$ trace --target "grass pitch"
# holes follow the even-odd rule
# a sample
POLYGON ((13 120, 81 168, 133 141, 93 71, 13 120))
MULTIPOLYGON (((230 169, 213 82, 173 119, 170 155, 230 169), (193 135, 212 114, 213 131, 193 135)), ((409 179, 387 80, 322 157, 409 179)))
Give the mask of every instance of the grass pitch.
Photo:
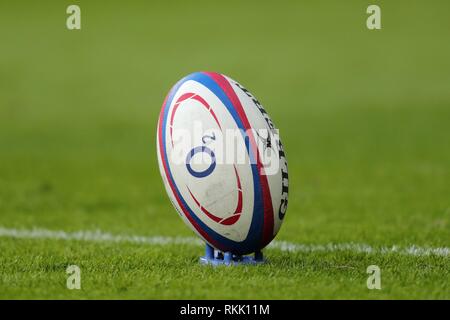
MULTIPOLYGON (((304 244, 365 243, 374 246, 450 247, 450 27, 448 2, 404 1, 377 1, 382 10, 382 31, 369 31, 365 26, 367 4, 357 0, 338 4, 330 1, 273 3, 241 2, 159 5, 143 2, 78 2, 82 11, 82 30, 70 31, 65 28, 65 9, 71 2, 0 3, 0 224, 0 228, 28 230, 39 228, 71 232, 96 229, 117 234, 192 237, 192 233, 180 220, 166 196, 157 167, 155 136, 157 118, 164 96, 176 80, 193 71, 208 70, 224 73, 238 80, 260 99, 279 128, 289 162, 290 188, 288 213, 277 239, 304 244)), ((421 256, 380 253, 367 254, 349 251, 301 252, 266 251, 270 263, 256 267, 218 268, 201 267, 197 262, 204 249, 189 245, 158 245, 14 238, 3 235, 0 239, 0 298, 274 298, 435 298, 450 299, 450 256, 421 256), (69 264, 81 267, 82 290, 67 290, 65 269, 69 264), (366 267, 375 264, 381 268, 382 290, 367 290, 366 267)))

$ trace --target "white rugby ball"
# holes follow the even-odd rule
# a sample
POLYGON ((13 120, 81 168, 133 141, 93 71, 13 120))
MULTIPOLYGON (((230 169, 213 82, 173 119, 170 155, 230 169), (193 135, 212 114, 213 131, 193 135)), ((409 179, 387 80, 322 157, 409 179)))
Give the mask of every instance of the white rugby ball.
POLYGON ((286 157, 278 132, 266 111, 254 96, 240 84, 224 75, 210 72, 197 72, 187 76, 174 85, 166 97, 160 113, 157 131, 157 151, 160 170, 166 190, 172 203, 185 223, 206 242, 220 251, 241 255, 261 250, 273 239, 279 230, 286 212, 288 201, 288 173, 286 157))

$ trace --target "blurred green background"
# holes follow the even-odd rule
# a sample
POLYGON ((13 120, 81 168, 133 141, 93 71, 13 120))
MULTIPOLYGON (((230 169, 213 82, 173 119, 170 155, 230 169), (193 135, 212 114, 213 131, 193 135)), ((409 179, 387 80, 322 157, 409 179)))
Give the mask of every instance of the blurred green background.
MULTIPOLYGON (((158 170, 155 144, 157 116, 166 93, 176 81, 191 72, 205 70, 223 73, 242 83, 260 100, 279 128, 289 162, 290 194, 287 216, 277 239, 305 243, 350 242, 389 245, 449 246, 450 228, 450 2, 446 1, 256 1, 196 2, 168 1, 154 3, 147 1, 1 1, 0 6, 0 226, 8 228, 44 228, 70 231, 99 229, 111 232, 148 235, 191 236, 191 232, 180 220, 167 198, 158 170), (66 7, 77 3, 81 8, 82 30, 66 29, 66 7), (369 4, 379 4, 382 14, 382 30, 368 30, 366 9, 369 4)), ((8 242, 8 249, 31 251, 32 246, 18 241, 8 242)), ((4 262, 3 273, 12 272, 14 265, 4 262)))

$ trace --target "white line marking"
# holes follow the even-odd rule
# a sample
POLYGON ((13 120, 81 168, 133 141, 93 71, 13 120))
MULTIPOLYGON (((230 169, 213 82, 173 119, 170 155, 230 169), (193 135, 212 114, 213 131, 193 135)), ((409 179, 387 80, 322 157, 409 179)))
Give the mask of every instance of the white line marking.
MULTIPOLYGON (((187 244, 186 245, 200 246, 204 244, 200 239, 191 237, 142 236, 132 235, 116 235, 98 230, 94 231, 79 231, 73 232, 57 231, 39 228, 27 229, 4 228, 0 226, 0 237, 23 239, 35 239, 70 240, 98 242, 135 243, 135 244, 156 245, 187 244)), ((396 254, 412 256, 428 256, 433 255, 446 257, 450 256, 450 248, 446 247, 422 247, 414 245, 408 246, 388 246, 376 247, 365 244, 353 243, 304 244, 294 243, 283 241, 274 241, 267 247, 269 249, 292 252, 302 252, 306 253, 321 252, 337 252, 342 251, 371 254, 396 254)))

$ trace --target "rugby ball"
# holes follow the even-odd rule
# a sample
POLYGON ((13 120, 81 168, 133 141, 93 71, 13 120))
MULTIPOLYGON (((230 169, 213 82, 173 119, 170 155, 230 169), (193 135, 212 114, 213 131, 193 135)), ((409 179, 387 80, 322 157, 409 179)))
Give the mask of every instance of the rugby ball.
POLYGON ((160 171, 167 193, 173 205, 184 222, 208 244, 220 251, 241 255, 259 251, 272 241, 279 230, 286 212, 288 201, 288 171, 285 153, 277 130, 267 112, 255 97, 239 83, 224 75, 211 72, 197 72, 187 76, 175 84, 166 97, 159 116, 157 132, 157 151, 160 171))

